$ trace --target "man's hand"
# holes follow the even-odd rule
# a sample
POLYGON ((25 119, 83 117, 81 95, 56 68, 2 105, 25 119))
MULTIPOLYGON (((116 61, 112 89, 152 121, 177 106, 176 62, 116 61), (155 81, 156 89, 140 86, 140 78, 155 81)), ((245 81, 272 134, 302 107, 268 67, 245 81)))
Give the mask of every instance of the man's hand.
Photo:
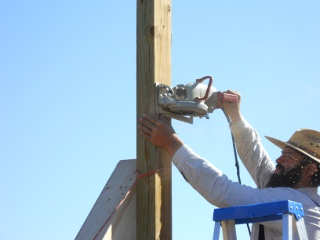
POLYGON ((170 125, 163 120, 152 116, 148 114, 144 114, 139 120, 140 125, 139 123, 138 127, 141 135, 152 143, 156 146, 161 148, 167 151, 172 158, 173 154, 184 144, 181 140, 177 135, 171 125, 170 125))
POLYGON ((232 91, 229 90, 225 93, 238 96, 238 101, 236 102, 231 102, 225 101, 222 103, 222 107, 221 107, 224 112, 229 116, 231 123, 235 123, 239 121, 241 119, 240 106, 241 97, 239 93, 232 91))

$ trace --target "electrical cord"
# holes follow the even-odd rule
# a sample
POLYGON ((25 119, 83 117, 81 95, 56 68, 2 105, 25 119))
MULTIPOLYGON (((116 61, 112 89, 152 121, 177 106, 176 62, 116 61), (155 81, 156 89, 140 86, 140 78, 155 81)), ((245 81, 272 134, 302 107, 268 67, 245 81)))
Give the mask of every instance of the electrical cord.
MULTIPOLYGON (((234 138, 234 137, 231 131, 229 132, 231 132, 231 136, 233 148, 235 161, 235 166, 237 171, 237 175, 238 181, 241 185, 242 184, 240 174, 240 167, 238 159, 238 156, 235 143, 234 138)), ((226 117, 229 124, 230 126, 231 122, 231 121, 229 117, 223 109, 222 110, 223 112, 226 117)), ((248 223, 245 225, 247 225, 248 233, 249 231, 249 236, 251 236, 251 231, 248 223)))

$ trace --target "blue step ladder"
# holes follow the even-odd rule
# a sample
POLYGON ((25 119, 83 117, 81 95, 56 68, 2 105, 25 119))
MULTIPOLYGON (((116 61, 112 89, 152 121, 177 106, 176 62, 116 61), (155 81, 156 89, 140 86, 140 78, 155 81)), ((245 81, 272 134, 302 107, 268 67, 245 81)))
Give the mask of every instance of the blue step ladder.
POLYGON ((304 213, 302 204, 288 200, 286 201, 282 201, 249 205, 238 206, 232 207, 215 209, 213 215, 213 219, 215 222, 213 240, 219 240, 220 234, 220 229, 222 226, 223 236, 224 240, 237 240, 235 226, 237 224, 265 222, 267 221, 282 220, 283 240, 294 240, 292 239, 308 240, 304 219, 304 213))

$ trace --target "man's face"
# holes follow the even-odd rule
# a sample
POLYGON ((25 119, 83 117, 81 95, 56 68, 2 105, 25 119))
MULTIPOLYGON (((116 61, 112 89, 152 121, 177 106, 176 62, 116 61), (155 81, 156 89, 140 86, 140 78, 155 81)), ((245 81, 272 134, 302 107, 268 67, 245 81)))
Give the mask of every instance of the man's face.
POLYGON ((276 169, 272 176, 267 185, 267 187, 293 187, 300 181, 302 173, 303 168, 305 165, 304 161, 305 157, 304 155, 288 147, 285 147, 282 152, 282 155, 276 160, 277 166, 276 164, 276 169))

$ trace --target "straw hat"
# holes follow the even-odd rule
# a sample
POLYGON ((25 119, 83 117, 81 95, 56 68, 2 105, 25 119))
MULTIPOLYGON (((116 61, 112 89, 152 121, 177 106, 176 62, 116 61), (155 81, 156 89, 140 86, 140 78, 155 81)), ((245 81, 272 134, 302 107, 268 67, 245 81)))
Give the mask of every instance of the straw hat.
POLYGON ((320 132, 314 130, 308 129, 298 129, 287 142, 281 141, 277 139, 267 136, 265 137, 277 146, 282 149, 287 146, 292 148, 311 158, 319 163, 320 163, 320 132))

